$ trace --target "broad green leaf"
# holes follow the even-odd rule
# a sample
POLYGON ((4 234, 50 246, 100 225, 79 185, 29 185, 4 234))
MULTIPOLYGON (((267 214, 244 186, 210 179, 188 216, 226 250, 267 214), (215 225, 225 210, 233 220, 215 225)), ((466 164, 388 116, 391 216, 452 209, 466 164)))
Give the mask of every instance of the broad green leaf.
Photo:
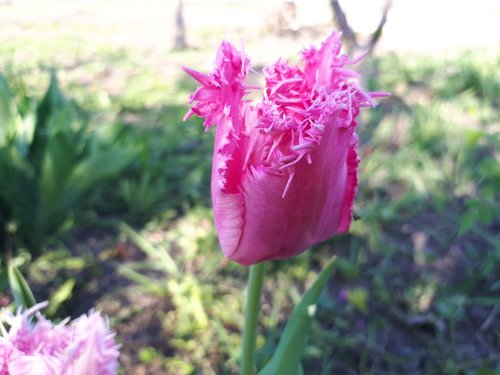
POLYGON ((0 73, 0 147, 6 144, 10 135, 14 121, 14 117, 16 110, 11 92, 8 84, 4 77, 0 73))
POLYGON ((50 84, 44 97, 37 109, 37 114, 33 138, 29 152, 29 157, 35 169, 35 174, 37 177, 41 175, 41 170, 46 150, 49 137, 49 128, 50 120, 57 108, 62 106, 64 102, 63 97, 58 87, 57 79, 54 71, 51 76, 50 84))
POLYGON ((27 159, 33 169, 33 180, 30 182, 33 187, 33 193, 31 197, 31 203, 33 215, 29 219, 24 216, 19 219, 29 225, 24 226, 24 235, 31 250, 35 252, 39 249, 40 241, 44 235, 45 229, 40 223, 45 223, 41 216, 40 178, 43 172, 42 170, 48 143, 50 136, 50 120, 54 113, 57 107, 61 106, 64 100, 62 95, 59 90, 55 73, 52 73, 49 87, 42 101, 37 108, 35 126, 33 133, 33 138, 28 150, 27 159))
MULTIPOLYGON (((119 149, 117 147, 97 152, 72 166, 71 176, 67 176, 66 181, 61 181, 61 186, 58 188, 61 193, 57 196, 53 196, 51 189, 43 190, 41 216, 47 232, 52 232, 57 230, 69 213, 75 209, 80 207, 87 195, 99 184, 108 179, 116 176, 132 161, 135 156, 135 152, 131 149, 119 149)), ((52 185, 47 182, 48 186, 52 185)))
MULTIPOLYGON (((53 207, 57 206, 57 202, 64 196, 66 183, 77 164, 75 152, 75 146, 70 140, 67 132, 58 132, 49 139, 47 151, 43 166, 43 171, 40 183, 40 192, 42 208, 42 213, 49 211, 44 207, 53 207)), ((50 225, 46 217, 42 217, 42 225, 50 225)), ((67 211, 73 209, 73 207, 68 207, 67 211)))
POLYGON ((11 290, 16 304, 19 309, 21 307, 26 309, 31 307, 35 305, 36 301, 26 281, 17 267, 11 263, 8 266, 8 277, 11 290))
POLYGON ((89 189, 93 187, 96 183, 101 182, 105 179, 116 176, 120 172, 134 159, 136 152, 130 148, 122 149, 116 147, 101 151, 80 162, 68 182, 68 187, 74 193, 78 191, 86 192, 89 189))
POLYGON ((313 284, 304 294, 292 312, 273 356, 266 366, 259 372, 259 375, 282 375, 303 374, 303 371, 300 360, 306 346, 307 341, 312 321, 316 308, 316 304, 326 283, 336 264, 336 260, 334 257, 325 267, 318 276, 313 284))

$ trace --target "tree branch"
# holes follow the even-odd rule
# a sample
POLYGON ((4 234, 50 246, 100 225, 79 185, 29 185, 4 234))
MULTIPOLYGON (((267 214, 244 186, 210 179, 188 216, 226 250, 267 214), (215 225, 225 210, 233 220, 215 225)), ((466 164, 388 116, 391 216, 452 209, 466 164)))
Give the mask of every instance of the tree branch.
POLYGON ((355 47, 359 47, 355 33, 348 23, 346 16, 338 0, 330 0, 330 4, 332 8, 334 15, 334 20, 342 32, 345 39, 355 47))
POLYGON ((334 15, 334 21, 343 34, 343 38, 350 44, 352 49, 364 49, 371 53, 381 36, 384 27, 387 21, 388 12, 392 6, 392 0, 386 0, 383 10, 381 18, 377 27, 371 35, 369 42, 366 45, 362 46, 358 43, 357 36, 355 32, 348 23, 347 18, 338 0, 330 0, 330 4, 334 15))

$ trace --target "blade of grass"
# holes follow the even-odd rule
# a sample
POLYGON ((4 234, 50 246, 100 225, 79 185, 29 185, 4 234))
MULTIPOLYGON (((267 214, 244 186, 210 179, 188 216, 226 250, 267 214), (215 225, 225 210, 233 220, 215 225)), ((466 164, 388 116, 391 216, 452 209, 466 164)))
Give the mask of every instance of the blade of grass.
POLYGON ((177 275, 179 272, 174 260, 168 253, 166 249, 159 249, 154 246, 143 236, 134 230, 124 222, 121 222, 119 225, 120 231, 126 235, 149 256, 154 259, 159 259, 162 263, 166 272, 172 275, 177 275))

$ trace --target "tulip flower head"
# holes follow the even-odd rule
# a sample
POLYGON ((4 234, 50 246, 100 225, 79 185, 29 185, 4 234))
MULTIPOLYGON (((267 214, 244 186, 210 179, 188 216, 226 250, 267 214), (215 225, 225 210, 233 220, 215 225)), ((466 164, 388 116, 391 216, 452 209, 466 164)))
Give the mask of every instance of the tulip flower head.
POLYGON ((281 60, 264 68, 265 86, 260 102, 253 104, 244 97, 253 87, 244 84, 250 65, 248 56, 225 40, 217 52, 215 71, 207 75, 188 68, 183 69, 202 85, 190 98, 192 106, 185 119, 194 114, 205 118, 204 124, 206 129, 217 124, 213 158, 211 190, 215 224, 222 250, 227 257, 244 265, 250 265, 264 260, 289 258, 305 250, 314 244, 349 229, 357 186, 358 155, 357 150, 356 121, 360 108, 376 106, 373 99, 388 94, 375 92, 365 93, 352 79, 360 76, 343 66, 356 63, 362 58, 351 60, 346 54, 340 54, 341 46, 340 34, 334 33, 318 49, 314 47, 301 51, 302 68, 281 60))
POLYGON ((0 339, 0 375, 116 375, 118 368, 118 347, 115 342, 114 335, 107 327, 107 323, 99 313, 91 312, 87 315, 83 315, 69 324, 67 319, 55 325, 38 312, 48 303, 40 303, 21 313, 13 315, 3 311, 1 320, 10 326, 8 332, 2 324, 2 335, 0 339))

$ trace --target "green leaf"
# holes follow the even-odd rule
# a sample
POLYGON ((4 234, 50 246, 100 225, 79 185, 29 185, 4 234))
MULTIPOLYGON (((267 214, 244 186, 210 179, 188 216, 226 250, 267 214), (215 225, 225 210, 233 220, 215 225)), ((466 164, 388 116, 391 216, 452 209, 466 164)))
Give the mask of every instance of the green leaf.
POLYGON ((368 307, 367 303, 368 299, 368 293, 366 289, 364 288, 354 288, 350 290, 349 291, 347 297, 347 302, 358 310, 364 313, 368 313, 368 307))
POLYGON ((171 275, 178 275, 179 271, 174 260, 173 259, 165 248, 157 248, 149 241, 143 236, 139 233, 135 231, 125 223, 121 222, 119 225, 120 231, 125 234, 138 246, 152 259, 158 260, 162 265, 167 273, 171 275))
POLYGON ((89 193, 107 179, 115 177, 132 161, 136 154, 134 149, 120 149, 116 147, 101 151, 97 151, 93 154, 74 164, 69 171, 70 175, 66 177, 66 181, 60 181, 61 185, 54 191, 59 191, 58 195, 54 196, 53 191, 47 187, 54 186, 49 180, 42 185, 47 188, 42 190, 41 215, 46 232, 51 232, 56 231, 64 220, 72 210, 79 208, 89 193))
POLYGON ((139 350, 138 356, 139 360, 143 363, 148 363, 152 362, 160 356, 159 352, 154 348, 152 347, 147 347, 139 350))
POLYGON ((8 84, 4 77, 0 73, 0 146, 2 146, 6 143, 11 132, 14 121, 14 118, 16 110, 14 101, 8 84))
POLYGON ((74 207, 72 206, 61 208, 61 215, 54 217, 52 210, 58 206, 58 202, 64 199, 67 180, 69 179, 76 165, 75 145, 71 142, 68 132, 58 132, 49 139, 47 151, 43 166, 43 172, 40 181, 40 187, 41 207, 39 224, 43 233, 57 230, 57 226, 61 224, 74 207))
POLYGON ((74 278, 70 278, 63 283, 52 295, 49 302, 49 307, 47 310, 47 315, 54 315, 57 311, 61 305, 63 303, 71 297, 73 289, 75 285, 76 281, 74 278))
POLYGON ((11 290, 16 304, 19 309, 21 307, 27 309, 35 305, 36 301, 26 281, 17 267, 11 263, 8 266, 8 277, 11 290))
POLYGON ((292 312, 278 345, 273 356, 266 366, 259 372, 259 375, 280 375, 303 374, 303 372, 300 360, 306 346, 307 341, 312 321, 316 308, 316 304, 324 287, 336 265, 336 260, 334 257, 326 266, 318 276, 313 284, 304 294, 292 312))
POLYGON ((50 84, 44 97, 37 109, 37 114, 35 128, 32 141, 29 152, 29 157, 35 169, 35 173, 38 178, 41 174, 41 170, 46 150, 49 137, 49 132, 50 120, 56 110, 64 105, 64 98, 59 89, 56 74, 53 72, 51 76, 50 84))
POLYGON ((105 132, 88 132, 86 118, 75 103, 65 98, 58 86, 56 75, 52 73, 50 83, 43 98, 36 107, 34 100, 25 112, 21 113, 5 80, 0 74, 0 231, 0 242, 3 241, 6 224, 12 222, 16 224, 15 236, 34 254, 38 253, 45 238, 64 229, 70 221, 76 210, 86 203, 86 199, 102 184, 109 179, 115 178, 136 158, 137 152, 134 147, 114 144, 121 128, 116 126, 105 132))

